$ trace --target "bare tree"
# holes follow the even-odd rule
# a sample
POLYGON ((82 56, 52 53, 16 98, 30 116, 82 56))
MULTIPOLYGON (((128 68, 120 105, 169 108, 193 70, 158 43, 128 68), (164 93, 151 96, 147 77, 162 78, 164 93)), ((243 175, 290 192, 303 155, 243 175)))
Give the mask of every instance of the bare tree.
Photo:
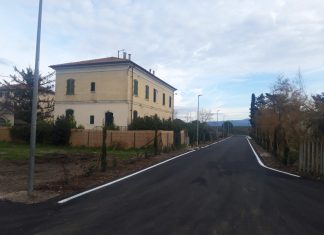
POLYGON ((200 122, 204 123, 210 121, 212 119, 213 115, 212 111, 210 110, 203 109, 199 112, 200 118, 200 122))

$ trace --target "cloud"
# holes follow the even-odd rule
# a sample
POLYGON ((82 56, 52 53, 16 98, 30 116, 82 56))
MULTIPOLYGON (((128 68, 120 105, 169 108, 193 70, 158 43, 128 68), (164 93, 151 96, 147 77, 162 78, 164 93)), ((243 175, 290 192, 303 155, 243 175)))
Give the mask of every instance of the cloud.
MULTIPOLYGON (((220 1, 208 0, 204 1, 188 0, 185 4, 181 1, 167 1, 95 0, 77 0, 63 1, 49 0, 44 2, 41 53, 41 68, 43 73, 49 70, 48 65, 57 63, 117 55, 117 50, 126 49, 128 53, 132 53, 133 60, 144 67, 154 69, 157 75, 178 89, 175 99, 176 107, 180 110, 193 109, 196 105, 196 93, 204 93, 203 106, 211 108, 219 104, 226 104, 229 94, 224 92, 220 95, 219 89, 235 86, 237 95, 242 99, 247 96, 241 92, 253 92, 254 84, 248 90, 244 85, 251 80, 254 74, 294 73, 300 66, 307 76, 313 75, 307 71, 316 71, 323 68, 324 40, 324 5, 322 0, 305 1, 301 0, 282 0, 268 1, 244 0, 220 1), (240 83, 242 88, 237 87, 240 83)), ((10 16, 6 13, 16 8, 19 1, 23 7, 9 25, 1 27, 2 35, 8 35, 9 39, 5 37, 0 38, 0 45, 2 49, 2 56, 20 66, 32 65, 34 61, 37 4, 33 1, 17 0, 17 3, 8 3, 2 6, 0 21, 4 24, 10 16)), ((317 86, 311 83, 310 87, 317 86)), ((244 109, 248 110, 247 104, 244 109)))

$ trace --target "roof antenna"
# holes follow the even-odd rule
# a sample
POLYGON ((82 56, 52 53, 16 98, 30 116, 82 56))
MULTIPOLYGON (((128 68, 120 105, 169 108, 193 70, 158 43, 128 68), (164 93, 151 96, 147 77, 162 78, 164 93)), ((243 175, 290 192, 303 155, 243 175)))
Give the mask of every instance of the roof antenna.
POLYGON ((122 52, 126 50, 124 49, 120 49, 122 50, 118 50, 118 58, 120 58, 120 52, 122 52))

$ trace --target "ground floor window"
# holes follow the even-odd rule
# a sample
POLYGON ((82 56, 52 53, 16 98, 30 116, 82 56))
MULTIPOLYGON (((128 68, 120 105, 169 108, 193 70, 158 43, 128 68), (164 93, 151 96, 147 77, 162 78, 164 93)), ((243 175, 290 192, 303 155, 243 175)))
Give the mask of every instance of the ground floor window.
POLYGON ((94 124, 94 115, 90 115, 90 124, 94 124))
POLYGON ((138 113, 135 109, 133 112, 133 119, 139 118, 138 117, 138 113))
POLYGON ((67 109, 65 113, 65 116, 68 117, 73 117, 74 115, 74 110, 72 109, 67 109))
POLYGON ((0 126, 5 126, 6 124, 6 120, 4 118, 0 118, 0 126))

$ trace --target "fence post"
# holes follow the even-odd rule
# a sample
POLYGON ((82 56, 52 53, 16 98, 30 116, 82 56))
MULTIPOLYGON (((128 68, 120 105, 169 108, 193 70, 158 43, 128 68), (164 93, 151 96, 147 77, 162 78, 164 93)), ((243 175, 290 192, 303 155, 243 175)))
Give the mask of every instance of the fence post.
POLYGON ((311 172, 310 171, 311 156, 311 150, 310 152, 311 142, 307 142, 307 173, 311 172))
POLYGON ((303 164, 303 171, 306 172, 306 165, 307 161, 306 163, 307 155, 307 147, 305 139, 303 142, 303 157, 304 155, 303 164))
POLYGON ((87 135, 88 133, 87 137, 88 135, 87 142, 87 147, 89 147, 90 143, 89 144, 90 140, 90 135, 89 137, 90 133, 90 130, 87 130, 87 135))
POLYGON ((320 155, 319 157, 320 153, 320 144, 317 140, 316 145, 316 174, 320 175, 320 164, 321 166, 320 161, 320 155))
POLYGON ((321 155, 320 153, 321 157, 321 174, 324 175, 324 152, 323 143, 321 143, 321 155))
POLYGON ((302 170, 303 158, 303 147, 302 143, 300 143, 299 148, 299 172, 303 171, 302 170))

